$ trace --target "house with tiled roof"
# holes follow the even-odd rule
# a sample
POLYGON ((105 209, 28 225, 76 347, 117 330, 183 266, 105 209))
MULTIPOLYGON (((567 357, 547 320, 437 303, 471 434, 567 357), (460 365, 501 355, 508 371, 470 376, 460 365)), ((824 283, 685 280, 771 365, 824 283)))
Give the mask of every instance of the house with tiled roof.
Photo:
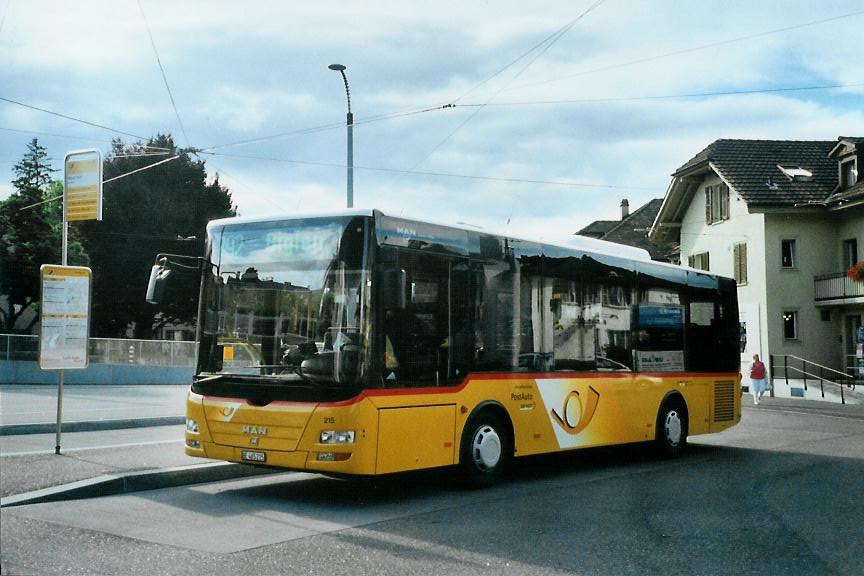
POLYGON ((847 276, 847 270, 864 256, 864 180, 859 174, 864 161, 864 138, 842 137, 832 141, 784 141, 723 139, 715 141, 676 170, 648 236, 653 240, 680 242, 681 263, 731 277, 737 280, 742 331, 742 362, 748 362, 754 353, 781 362, 783 356, 793 356, 849 373, 857 373, 858 327, 864 324, 864 284, 847 276))
POLYGON ((648 232, 663 202, 662 197, 651 200, 631 213, 629 209, 629 202, 626 198, 621 201, 621 220, 598 220, 591 223, 580 230, 575 234, 645 249, 653 260, 678 263, 678 242, 666 241, 653 241, 648 238, 648 232))

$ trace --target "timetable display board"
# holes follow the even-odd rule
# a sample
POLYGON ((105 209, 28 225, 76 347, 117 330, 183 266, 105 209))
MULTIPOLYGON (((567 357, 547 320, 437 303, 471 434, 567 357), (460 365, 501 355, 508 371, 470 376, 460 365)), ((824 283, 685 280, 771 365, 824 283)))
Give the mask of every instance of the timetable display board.
POLYGON ((42 304, 39 345, 39 367, 44 370, 83 369, 87 367, 89 362, 89 333, 91 270, 85 267, 50 265, 42 265, 40 269, 41 275, 41 300, 42 304))

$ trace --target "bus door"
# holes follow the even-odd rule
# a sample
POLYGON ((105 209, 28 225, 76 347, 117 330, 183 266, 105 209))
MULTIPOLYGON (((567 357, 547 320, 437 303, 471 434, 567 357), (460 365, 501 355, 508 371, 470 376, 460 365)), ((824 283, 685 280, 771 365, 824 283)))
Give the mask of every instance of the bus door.
POLYGON ((384 304, 384 368, 381 374, 386 386, 436 386, 454 383, 462 378, 469 363, 471 326, 470 273, 467 259, 397 249, 395 262, 386 264, 404 272, 405 280, 404 308, 384 304))

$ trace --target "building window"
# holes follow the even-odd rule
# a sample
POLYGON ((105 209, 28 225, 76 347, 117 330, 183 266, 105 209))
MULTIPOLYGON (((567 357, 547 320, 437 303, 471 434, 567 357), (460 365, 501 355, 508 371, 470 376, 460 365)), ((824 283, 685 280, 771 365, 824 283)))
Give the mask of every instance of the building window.
POLYGON ((844 240, 842 249, 843 253, 843 269, 845 270, 858 262, 858 258, 857 239, 850 239, 844 240))
POLYGON ((710 253, 706 252, 694 254, 688 257, 688 263, 691 268, 707 271, 710 270, 709 254, 710 253))
POLYGON ((782 313, 783 323, 783 328, 784 340, 798 340, 798 311, 785 311, 782 313))
POLYGON ((729 188, 724 184, 719 184, 705 187, 706 213, 706 223, 709 224, 729 219, 729 188))
POLYGON ((822 321, 830 322, 831 320, 831 314, 830 310, 823 310, 825 309, 821 310, 820 316, 822 321))
POLYGON ((734 265, 734 277, 738 285, 747 284, 747 243, 741 243, 733 245, 734 265))
POLYGON ((782 268, 796 268, 796 241, 793 239, 783 239, 781 242, 781 264, 782 268))
POLYGON ((857 179, 856 159, 852 159, 847 161, 841 162, 840 167, 840 181, 841 188, 848 188, 854 185, 857 179))

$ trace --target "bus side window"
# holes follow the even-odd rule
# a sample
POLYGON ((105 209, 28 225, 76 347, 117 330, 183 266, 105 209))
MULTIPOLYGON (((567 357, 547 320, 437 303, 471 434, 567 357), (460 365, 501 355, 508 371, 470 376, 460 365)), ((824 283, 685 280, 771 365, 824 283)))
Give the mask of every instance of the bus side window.
POLYGON ((590 371, 628 371, 632 369, 631 322, 632 286, 619 282, 598 282, 556 278, 553 282, 553 291, 550 306, 553 331, 555 370, 590 371))
POLYGON ((702 372, 708 372, 713 371, 714 358, 716 351, 719 326, 715 301, 703 298, 693 299, 687 304, 687 321, 685 347, 687 354, 689 371, 702 372))
POLYGON ((665 288, 643 287, 640 292, 639 304, 633 307, 634 369, 641 372, 684 372, 684 312, 678 292, 665 288))

